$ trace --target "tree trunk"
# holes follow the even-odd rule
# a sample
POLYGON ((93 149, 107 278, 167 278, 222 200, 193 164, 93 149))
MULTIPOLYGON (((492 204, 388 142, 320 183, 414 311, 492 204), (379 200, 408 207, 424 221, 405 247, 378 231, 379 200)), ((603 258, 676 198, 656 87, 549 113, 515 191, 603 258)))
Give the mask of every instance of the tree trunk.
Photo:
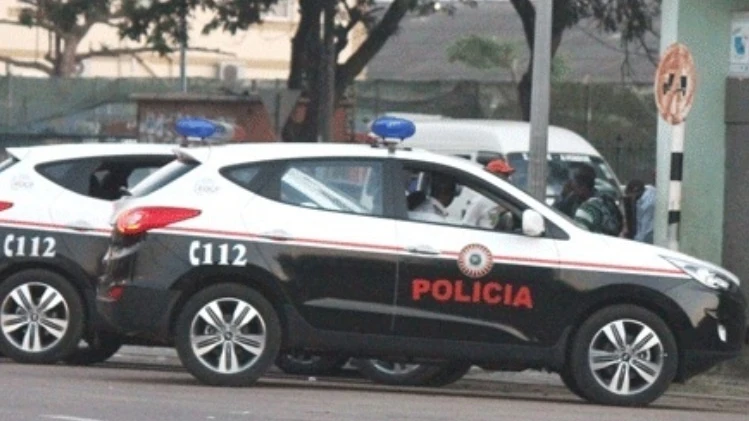
POLYGON ((59 37, 60 47, 56 48, 53 66, 54 70, 52 76, 64 78, 69 78, 77 75, 77 68, 78 66, 76 54, 81 38, 76 36, 69 35, 65 35, 59 37))
POLYGON ((365 40, 344 64, 337 66, 336 75, 336 79, 335 98, 337 103, 342 98, 347 89, 375 55, 380 51, 387 41, 396 31, 401 21, 405 15, 410 9, 413 2, 410 0, 394 0, 388 8, 385 14, 378 24, 372 29, 365 40))
POLYGON ((290 71, 286 86, 290 89, 297 89, 302 91, 301 98, 306 99, 304 117, 302 121, 296 121, 292 119, 294 112, 285 123, 282 135, 283 140, 289 142, 312 142, 316 140, 317 133, 318 107, 320 48, 321 48, 320 29, 320 19, 322 12, 322 2, 315 0, 300 0, 300 7, 301 19, 292 43, 290 71))
MULTIPOLYGON (((518 85, 518 98, 521 109, 521 113, 523 120, 530 121, 531 107, 532 78, 534 46, 535 38, 535 9, 529 0, 510 0, 522 21, 525 36, 529 49, 529 58, 528 66, 518 85)), ((554 3, 554 9, 552 26, 551 57, 553 59, 561 43, 563 32, 567 25, 565 10, 568 6, 568 0, 556 0, 554 3)))

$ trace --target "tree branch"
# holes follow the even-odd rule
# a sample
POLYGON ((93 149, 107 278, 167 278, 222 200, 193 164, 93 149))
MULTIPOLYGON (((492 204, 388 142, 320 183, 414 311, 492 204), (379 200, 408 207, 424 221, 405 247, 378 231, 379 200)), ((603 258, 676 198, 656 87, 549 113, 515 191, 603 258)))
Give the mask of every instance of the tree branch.
POLYGON ((19 60, 13 58, 9 56, 0 56, 0 62, 7 63, 18 67, 25 68, 29 68, 39 70, 49 75, 53 73, 54 69, 50 66, 36 61, 32 62, 19 60))
MULTIPOLYGON (((92 50, 85 53, 79 54, 76 55, 76 60, 79 61, 95 57, 114 57, 124 55, 134 55, 139 53, 152 52, 156 52, 157 48, 151 47, 123 48, 117 48, 111 49, 104 47, 99 50, 92 50)), ((189 47, 187 51, 206 52, 229 56, 233 56, 236 54, 216 49, 197 47, 189 47)))
POLYGON ((336 100, 340 99, 347 88, 375 55, 380 51, 387 41, 396 31, 401 21, 410 8, 411 4, 411 0, 393 0, 390 6, 381 20, 370 32, 366 39, 344 64, 338 66, 336 73, 336 100))

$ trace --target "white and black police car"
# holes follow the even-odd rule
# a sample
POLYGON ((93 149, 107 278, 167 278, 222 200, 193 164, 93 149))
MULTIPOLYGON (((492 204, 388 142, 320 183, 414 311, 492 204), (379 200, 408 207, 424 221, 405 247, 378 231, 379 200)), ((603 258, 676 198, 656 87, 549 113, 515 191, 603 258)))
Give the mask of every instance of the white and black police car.
MULTIPOLYGON (((736 277, 724 269, 676 252, 628 240, 589 233, 533 197, 463 159, 411 150, 385 140, 375 145, 307 144, 244 144, 180 150, 177 159, 141 182, 113 216, 115 226, 97 292, 97 308, 119 332, 175 345, 182 363, 197 379, 212 385, 244 386, 253 384, 271 366, 279 352, 305 352, 422 363, 442 368, 431 375, 439 382, 472 364, 487 367, 539 368, 558 372, 571 391, 592 402, 617 405, 644 405, 660 397, 673 381, 682 381, 739 354, 744 342, 746 305, 736 277), (503 213, 492 224, 470 225, 448 207, 458 190, 489 200, 503 213)), ((383 139, 403 139, 414 133, 412 122, 388 117, 374 122, 373 131, 383 139)), ((196 130, 207 125, 195 120, 196 130)))
POLYGON ((108 223, 113 201, 123 194, 122 189, 131 186, 154 170, 173 160, 173 145, 103 144, 70 144, 7 148, 8 158, 0 164, 0 353, 20 362, 37 363, 50 363, 62 360, 72 363, 85 364, 103 361, 116 352, 121 344, 120 337, 102 329, 95 311, 95 287, 103 253, 106 251, 111 227, 108 223))

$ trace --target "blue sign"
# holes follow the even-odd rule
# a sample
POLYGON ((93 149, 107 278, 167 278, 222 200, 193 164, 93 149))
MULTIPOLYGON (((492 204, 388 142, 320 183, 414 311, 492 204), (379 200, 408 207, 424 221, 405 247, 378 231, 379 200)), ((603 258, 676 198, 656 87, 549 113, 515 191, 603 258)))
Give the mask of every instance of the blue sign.
POLYGON ((204 139, 209 137, 216 133, 217 129, 216 125, 212 122, 206 119, 188 117, 190 118, 182 118, 177 121, 175 125, 175 130, 182 136, 190 138, 199 138, 204 139))
POLYGON ((386 117, 388 116, 379 118, 372 123, 372 132, 376 135, 384 139, 390 138, 405 139, 414 135, 415 131, 415 124, 409 120, 393 117, 386 117))

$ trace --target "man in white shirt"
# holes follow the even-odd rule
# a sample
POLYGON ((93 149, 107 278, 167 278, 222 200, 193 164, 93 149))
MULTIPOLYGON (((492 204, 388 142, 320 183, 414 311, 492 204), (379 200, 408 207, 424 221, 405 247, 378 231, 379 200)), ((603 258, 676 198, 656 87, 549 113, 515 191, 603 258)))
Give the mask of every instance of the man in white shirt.
POLYGON ((448 176, 441 174, 433 174, 431 184, 431 195, 426 197, 424 201, 408 212, 409 219, 422 221, 447 223, 449 214, 446 208, 450 205, 456 195, 457 187, 455 180, 448 176))
POLYGON ((653 244, 654 219, 654 215, 656 196, 656 188, 652 185, 646 184, 638 178, 630 181, 626 187, 625 193, 634 199, 635 203, 635 232, 633 240, 653 244))
MULTIPOLYGON (((463 220, 463 225, 473 226, 492 229, 496 227, 499 221, 501 214, 506 210, 490 199, 482 195, 478 194, 470 202, 463 220)), ((504 159, 495 159, 488 163, 485 169, 491 173, 499 177, 509 181, 510 177, 515 171, 504 159)))

